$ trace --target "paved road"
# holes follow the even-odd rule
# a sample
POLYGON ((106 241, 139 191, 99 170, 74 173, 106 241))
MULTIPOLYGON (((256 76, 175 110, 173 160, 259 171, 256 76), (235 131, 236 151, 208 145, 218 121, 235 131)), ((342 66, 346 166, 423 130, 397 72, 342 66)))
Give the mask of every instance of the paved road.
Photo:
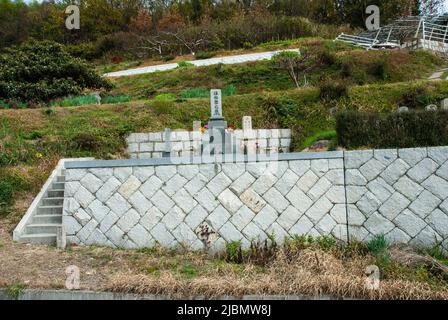
MULTIPOLYGON (((266 60, 271 59, 273 55, 283 51, 291 51, 300 52, 299 49, 292 49, 288 50, 284 50, 267 52, 248 54, 232 56, 220 57, 201 60, 188 61, 196 66, 206 66, 218 64, 220 63, 225 64, 233 64, 249 62, 253 61, 266 60)), ((150 73, 161 71, 171 70, 178 67, 178 63, 173 63, 169 64, 165 64, 131 69, 115 72, 107 73, 102 76, 109 77, 114 77, 127 76, 150 73)))

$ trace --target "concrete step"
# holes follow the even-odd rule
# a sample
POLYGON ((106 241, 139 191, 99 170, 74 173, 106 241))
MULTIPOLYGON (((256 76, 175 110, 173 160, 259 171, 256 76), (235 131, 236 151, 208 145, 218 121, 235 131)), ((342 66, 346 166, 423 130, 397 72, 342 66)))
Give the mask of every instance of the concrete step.
POLYGON ((48 191, 47 196, 48 197, 50 198, 55 197, 64 197, 64 189, 52 189, 48 191))
POLYGON ((59 176, 56 178, 56 182, 65 182, 65 175, 61 175, 63 176, 59 176))
POLYGON ((57 232, 57 228, 61 226, 61 224, 30 224, 26 226, 26 233, 27 235, 36 234, 56 234, 57 232))
POLYGON ((58 215, 52 214, 49 215, 44 214, 40 215, 34 215, 34 217, 32 219, 32 224, 62 224, 62 215, 58 215))
POLYGON ((47 234, 30 234, 22 235, 20 239, 20 242, 26 243, 39 244, 43 244, 48 245, 55 244, 57 236, 56 233, 51 233, 47 234))
POLYGON ((45 206, 52 206, 56 205, 61 206, 63 205, 64 198, 62 197, 50 197, 48 198, 43 198, 42 201, 42 205, 45 206))
POLYGON ((48 205, 46 206, 39 206, 38 209, 38 214, 51 214, 62 215, 63 210, 63 206, 61 205, 48 205))
POLYGON ((63 182, 54 182, 52 185, 52 189, 56 189, 63 190, 64 188, 65 183, 63 182))

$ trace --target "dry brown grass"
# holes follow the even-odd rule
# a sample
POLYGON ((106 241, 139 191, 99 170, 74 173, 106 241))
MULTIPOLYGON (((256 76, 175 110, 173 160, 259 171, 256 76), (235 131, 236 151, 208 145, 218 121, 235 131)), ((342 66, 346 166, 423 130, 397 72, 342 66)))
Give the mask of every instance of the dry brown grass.
MULTIPOLYGON (((73 247, 65 251, 50 247, 14 243, 11 239, 11 232, 15 224, 12 219, 2 219, 0 223, 0 287, 6 287, 16 284, 24 284, 27 288, 56 289, 64 287, 66 277, 65 270, 69 265, 77 265, 81 271, 81 289, 86 290, 157 294, 178 298, 197 296, 212 298, 228 295, 237 297, 245 295, 309 295, 314 296, 323 294, 338 297, 376 299, 448 299, 448 289, 446 285, 433 285, 415 278, 404 277, 399 273, 390 273, 381 283, 379 290, 368 290, 365 285, 365 268, 375 262, 375 258, 367 254, 355 252, 350 254, 344 254, 337 246, 326 252, 316 246, 299 249, 295 251, 279 250, 275 258, 265 265, 257 265, 250 263, 236 264, 226 263, 223 259, 213 258, 203 253, 175 252, 161 249, 137 251, 95 247, 73 247), (189 274, 185 272, 187 266, 193 272, 189 274)), ((31 198, 22 205, 24 211, 31 198)))

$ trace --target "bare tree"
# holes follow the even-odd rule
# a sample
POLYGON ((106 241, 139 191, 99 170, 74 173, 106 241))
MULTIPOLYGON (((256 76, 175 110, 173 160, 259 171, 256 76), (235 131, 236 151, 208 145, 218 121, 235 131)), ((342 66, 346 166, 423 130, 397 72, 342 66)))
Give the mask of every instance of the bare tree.
POLYGON ((141 41, 142 45, 139 48, 155 52, 159 54, 159 55, 163 55, 164 48, 168 46, 169 42, 165 39, 164 39, 157 35, 154 36, 152 35, 149 36, 141 37, 141 41))
POLYGON ((310 62, 311 55, 307 52, 299 53, 292 51, 286 51, 278 54, 273 57, 273 62, 278 67, 283 69, 287 71, 289 76, 296 86, 298 88, 302 86, 300 78, 303 76, 304 80, 303 82, 303 86, 308 85, 307 75, 316 65, 310 62))

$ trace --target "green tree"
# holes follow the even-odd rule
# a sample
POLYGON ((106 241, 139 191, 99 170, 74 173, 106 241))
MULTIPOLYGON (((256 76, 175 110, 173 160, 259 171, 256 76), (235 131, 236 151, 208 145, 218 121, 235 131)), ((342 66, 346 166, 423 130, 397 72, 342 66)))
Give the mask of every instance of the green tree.
POLYGON ((79 94, 84 89, 90 88, 93 89, 110 89, 112 85, 106 80, 97 75, 86 63, 79 59, 71 56, 65 51, 62 45, 53 42, 47 41, 40 42, 36 41, 31 41, 20 46, 7 49, 4 53, 0 55, 0 99, 10 100, 16 100, 24 102, 46 102, 52 99, 69 95, 79 94))

